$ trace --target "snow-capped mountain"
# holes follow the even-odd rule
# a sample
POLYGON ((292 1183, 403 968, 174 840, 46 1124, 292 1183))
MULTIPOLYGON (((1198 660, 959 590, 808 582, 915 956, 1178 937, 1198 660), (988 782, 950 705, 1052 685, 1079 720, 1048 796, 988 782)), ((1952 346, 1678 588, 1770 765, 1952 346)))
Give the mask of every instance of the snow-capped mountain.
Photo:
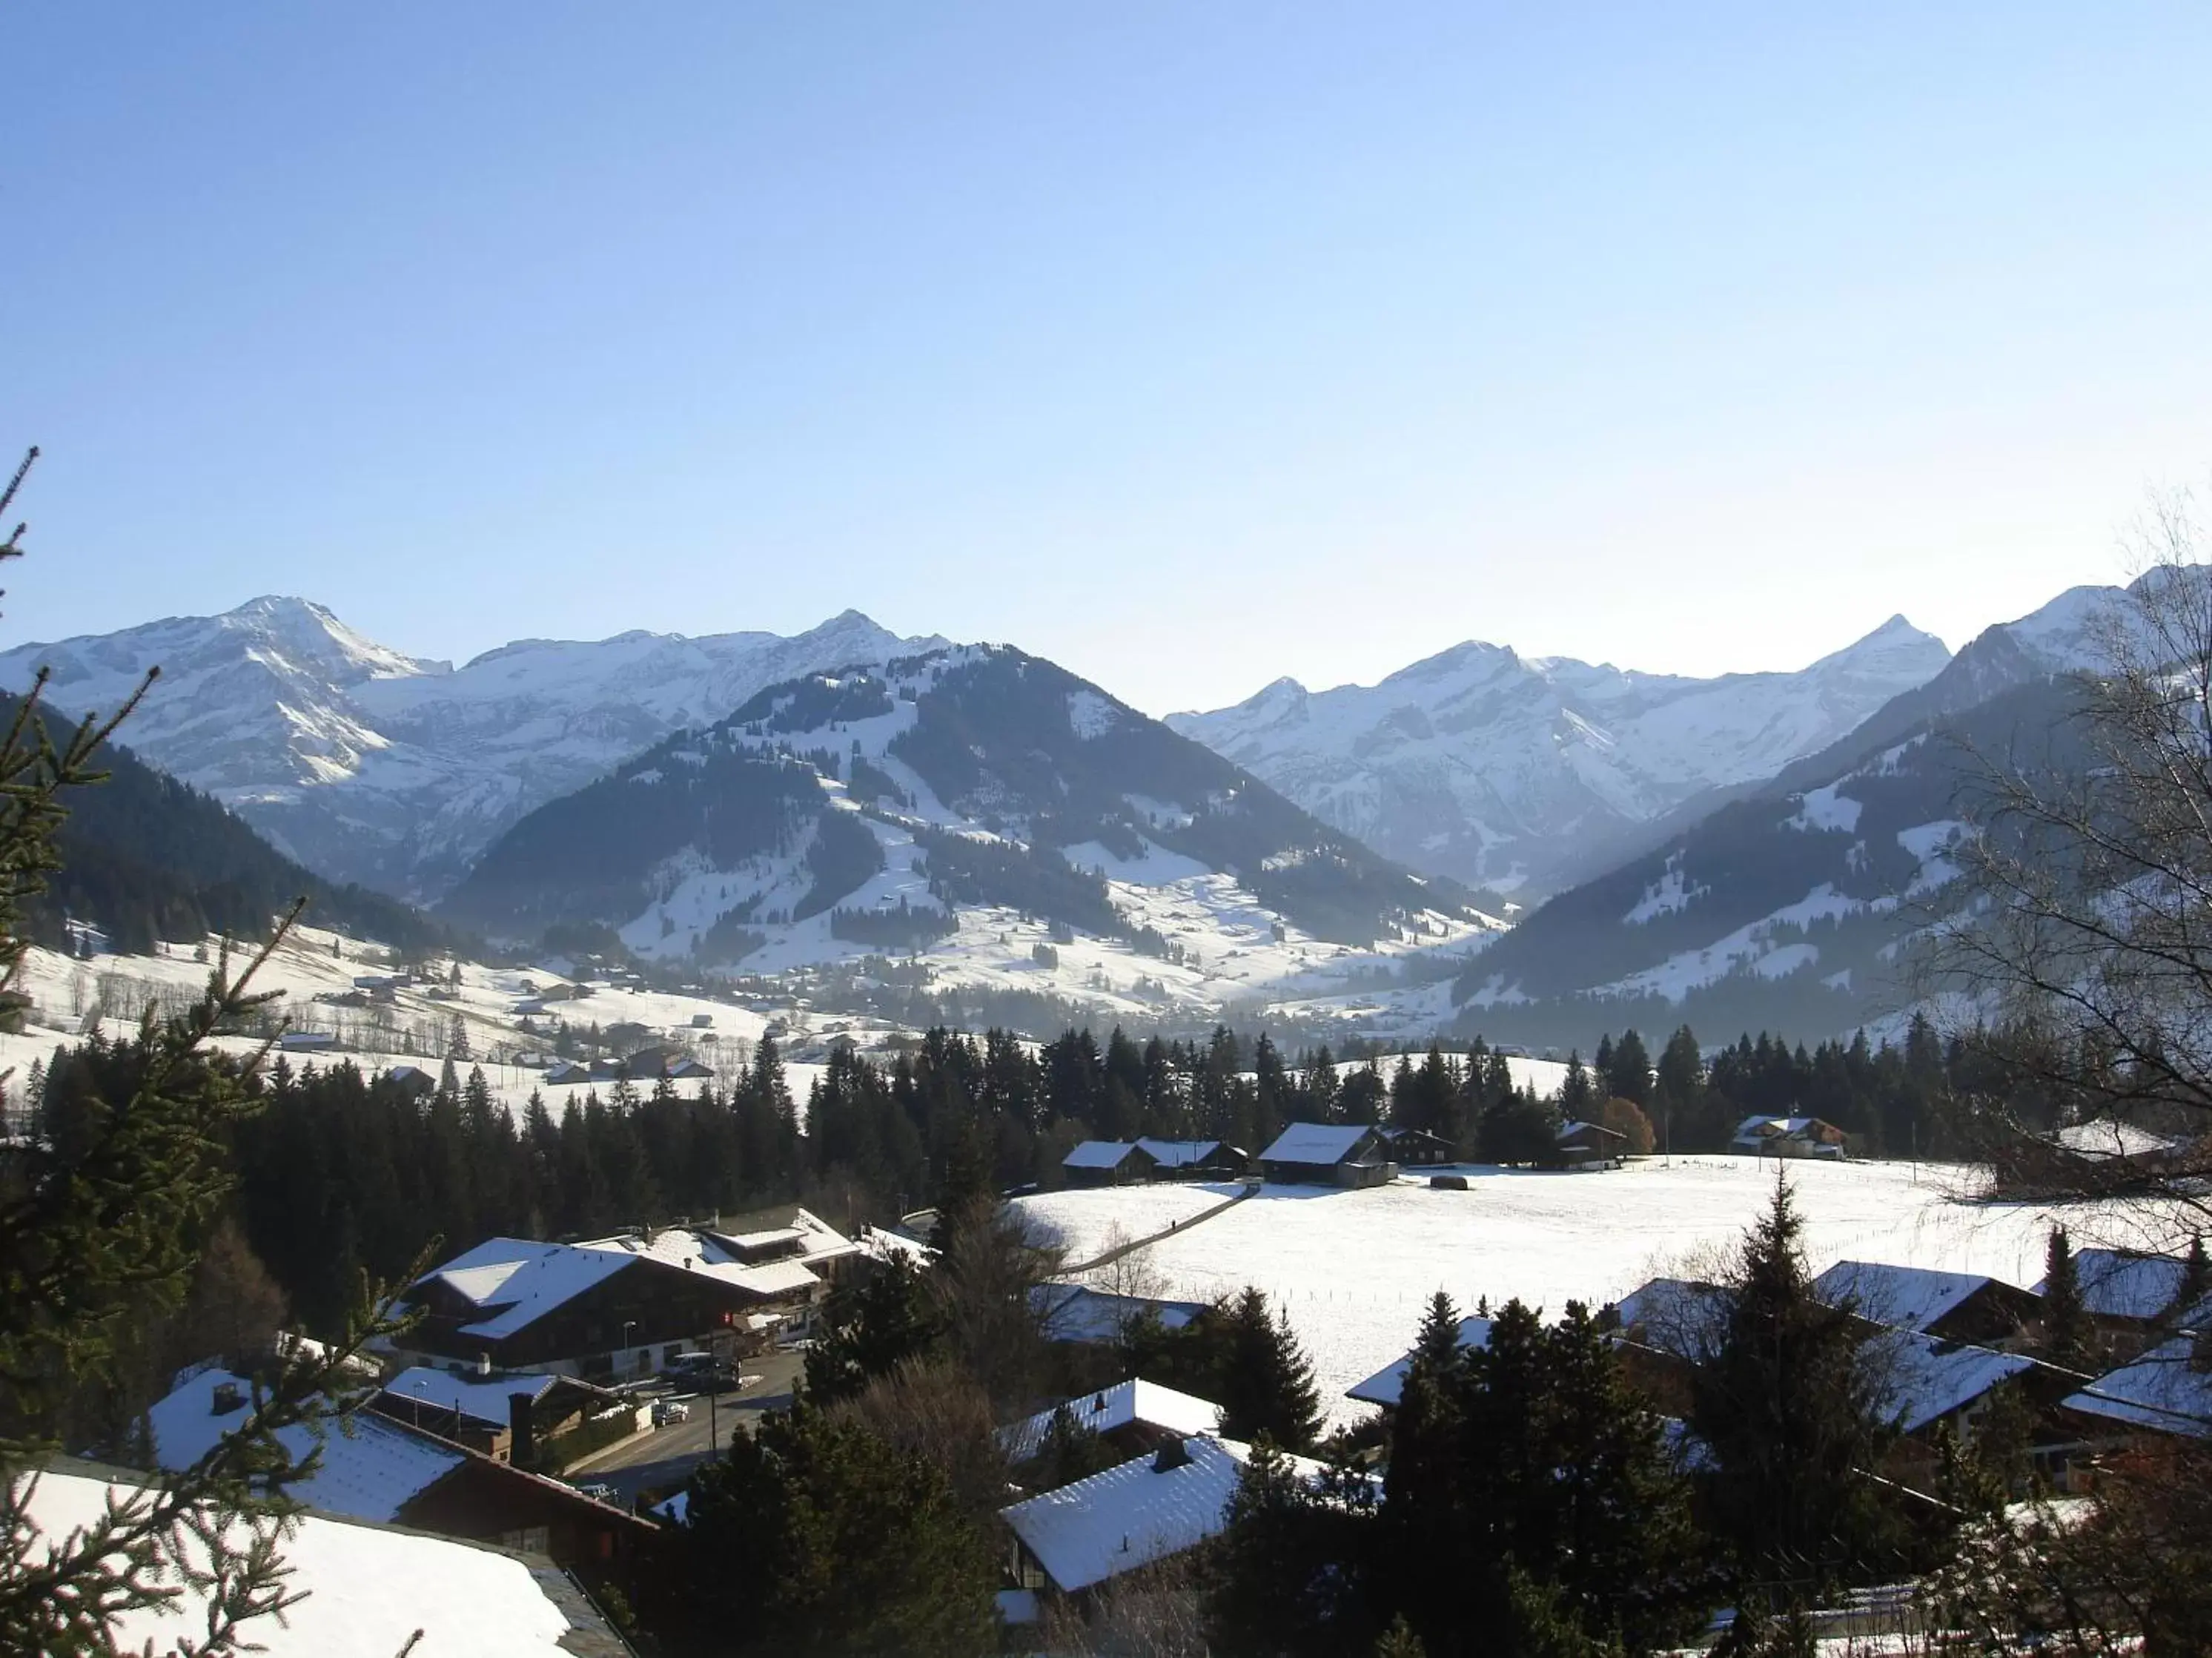
POLYGON ((1597 1032, 1631 1025, 1661 1033, 1686 1021, 1710 1040, 1761 1028, 1811 1040, 1896 1015, 1915 1002, 1905 942, 1963 899, 1959 857, 1984 755, 2015 755, 2063 770, 2085 764, 2075 676, 2109 667, 2116 644, 2153 661, 2162 653, 2140 598, 2144 583, 2174 579, 2160 570, 2132 587, 2077 587, 2025 617, 1984 630, 1931 680, 1897 696, 1845 738, 1706 813, 1681 808, 1649 849, 1555 896, 1468 966, 1454 990, 1462 1027, 1523 1041, 1589 1044, 1597 1032))
POLYGON ((0 689, 23 690, 42 664, 52 670, 48 699, 64 711, 114 708, 157 663, 162 675, 123 735, 141 757, 221 799, 287 852, 320 874, 420 899, 444 892, 482 849, 535 806, 574 789, 673 730, 719 720, 763 686, 801 674, 944 645, 940 638, 902 639, 853 611, 794 637, 756 631, 696 637, 630 631, 600 642, 517 641, 460 667, 410 657, 360 636, 322 607, 297 598, 264 597, 219 616, 168 619, 108 635, 21 646, 0 655, 0 689))
POLYGON ((1311 812, 1408 866, 1533 899, 1605 861, 1636 829, 1706 790, 1765 777, 1842 738, 1892 698, 1936 677, 1950 658, 1942 643, 1897 616, 1863 639, 1797 672, 1735 674, 1709 680, 1645 674, 1562 658, 1523 658, 1507 647, 1468 642, 1399 671, 1372 687, 1349 686, 1316 693, 1285 678, 1233 708, 1170 716, 1170 724, 1251 771, 1311 812))
POLYGON ((919 953, 931 983, 1074 996, 1131 1015, 1388 976, 1413 955, 1462 955, 1496 931, 1454 883, 1413 876, 1313 818, 1232 765, 1054 664, 1003 646, 945 649, 769 686, 711 728, 679 732, 585 788, 532 811, 494 844, 444 904, 444 914, 497 938, 528 941, 551 927, 611 927, 641 957, 765 973, 919 953))

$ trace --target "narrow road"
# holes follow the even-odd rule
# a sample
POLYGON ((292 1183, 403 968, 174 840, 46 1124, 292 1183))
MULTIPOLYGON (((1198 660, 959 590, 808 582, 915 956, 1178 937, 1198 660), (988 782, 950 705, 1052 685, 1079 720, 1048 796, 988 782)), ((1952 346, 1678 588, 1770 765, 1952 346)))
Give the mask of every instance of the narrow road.
POLYGON ((728 1444, 735 1433, 749 1433, 763 1413, 789 1408, 804 1361, 801 1353, 777 1351, 742 1360, 738 1368, 744 1376, 759 1378, 744 1387, 714 1396, 711 1409, 707 1394, 684 1395, 690 1411, 688 1420, 660 1427, 621 1445, 562 1476, 572 1484, 605 1483, 615 1489, 621 1506, 630 1507, 640 1492, 679 1487, 695 1467, 728 1444))

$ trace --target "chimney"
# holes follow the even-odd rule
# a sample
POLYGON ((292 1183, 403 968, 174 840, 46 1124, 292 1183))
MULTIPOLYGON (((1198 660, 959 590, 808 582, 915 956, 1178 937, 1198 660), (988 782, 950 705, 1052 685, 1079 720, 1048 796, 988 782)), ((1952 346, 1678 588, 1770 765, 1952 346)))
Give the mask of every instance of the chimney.
POLYGON ((1166 1472, 1191 1465, 1193 1460, 1182 1438, 1176 1437, 1169 1440, 1161 1445, 1152 1465, 1154 1472, 1166 1472))
POLYGON ((487 1378, 490 1375, 492 1369, 491 1359, 489 1352, 480 1352, 476 1363, 477 1375, 481 1378, 487 1378))
POLYGON ((225 1381, 216 1385, 212 1392, 211 1413, 216 1416, 228 1415, 242 1408, 245 1402, 236 1381, 225 1381))
POLYGON ((534 1456, 534 1426, 532 1395, 525 1392, 516 1391, 509 1393, 510 1461, 519 1466, 527 1466, 534 1456))

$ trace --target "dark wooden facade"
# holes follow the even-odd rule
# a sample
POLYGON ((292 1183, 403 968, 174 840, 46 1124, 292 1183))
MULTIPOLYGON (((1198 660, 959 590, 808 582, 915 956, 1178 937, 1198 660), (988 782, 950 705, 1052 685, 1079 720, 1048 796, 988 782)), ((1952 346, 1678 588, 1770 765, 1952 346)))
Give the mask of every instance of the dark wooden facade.
POLYGON ((508 1335, 489 1339, 466 1328, 495 1317, 435 1277, 423 1280, 411 1294, 425 1315, 407 1338, 410 1348, 428 1354, 470 1362, 488 1355, 495 1368, 521 1370, 568 1368, 589 1379, 613 1375, 617 1354, 649 1347, 668 1349, 660 1363, 712 1337, 745 1332, 747 1317, 755 1313, 801 1310, 819 1297, 819 1284, 787 1296, 763 1297, 711 1277, 640 1257, 508 1335))

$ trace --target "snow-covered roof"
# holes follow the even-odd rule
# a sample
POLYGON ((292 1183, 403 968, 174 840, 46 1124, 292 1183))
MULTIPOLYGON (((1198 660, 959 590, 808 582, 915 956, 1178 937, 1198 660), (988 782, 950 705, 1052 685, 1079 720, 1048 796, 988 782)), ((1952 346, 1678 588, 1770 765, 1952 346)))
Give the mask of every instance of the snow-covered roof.
POLYGON ((2045 1137, 2051 1143, 2087 1160, 2105 1160, 2153 1155, 2173 1149, 2182 1143, 2126 1123, 2108 1119, 2069 1125, 2045 1137))
POLYGON ((788 1226, 771 1232, 726 1234, 696 1228, 670 1228, 643 1236, 627 1233, 569 1245, 501 1237, 488 1240, 430 1273, 485 1312, 487 1316, 462 1327, 463 1333, 495 1340, 509 1336, 639 1260, 699 1274, 754 1295, 769 1298, 803 1292, 819 1282, 811 1268, 818 1263, 856 1253, 857 1247, 808 1210, 796 1210, 788 1226), (799 1253, 774 1260, 756 1263, 744 1258, 757 1240, 783 1241, 795 1236, 799 1253))
MULTIPOLYGON (((1062 1403, 1079 1427, 1100 1435, 1141 1423, 1184 1436, 1217 1434, 1220 1425, 1220 1407, 1211 1402, 1142 1379, 1132 1379, 1103 1389, 1070 1398, 1062 1403)), ((1043 1441, 1059 1406, 1054 1406, 1002 1429, 1000 1436, 1009 1457, 1018 1461, 1033 1455, 1043 1441)))
POLYGON ((1915 1332, 1895 1330, 1879 1338, 1889 1346, 1887 1405, 1905 1433, 1916 1432, 1978 1399, 2002 1381, 2042 1367, 2025 1355, 2000 1352, 1967 1344, 1942 1340, 1915 1332))
POLYGON ((548 1375, 514 1375, 483 1378, 441 1368, 416 1366, 404 1369, 384 1384, 384 1392, 402 1402, 413 1401, 506 1428, 511 1420, 508 1399, 515 1393, 526 1394, 534 1404, 562 1379, 548 1375))
POLYGON ((496 1236, 477 1246, 429 1274, 487 1313, 485 1317, 464 1327, 463 1332, 495 1340, 510 1335, 630 1265, 630 1259, 623 1253, 577 1246, 496 1236))
MULTIPOLYGON (((2120 1249, 2082 1248, 2075 1253, 2075 1271, 2085 1307, 2094 1315, 2148 1320, 2156 1319, 2171 1310, 2185 1288, 2188 1264, 2182 1258, 2120 1249)), ((2033 1286, 2036 1295, 2045 1294, 2047 1279, 2033 1286)))
POLYGON ((1810 1117, 1780 1117, 1757 1115, 1745 1119, 1738 1125, 1734 1137, 1738 1141, 1782 1135, 1802 1135, 1812 1130, 1826 1126, 1820 1119, 1810 1117))
MULTIPOLYGON (((1363 1380, 1347 1390, 1347 1397, 1370 1404, 1395 1407, 1401 1399, 1404 1387, 1416 1355, 1410 1350, 1380 1371, 1363 1380)), ((1460 1321, 1455 1343, 1460 1349, 1486 1348, 1491 1336, 1492 1320, 1474 1316, 1460 1321)))
MULTIPOLYGON (((586 1634, 615 1650, 605 1625, 588 1623, 589 1612, 556 1570, 475 1545, 313 1515, 303 1516, 281 1545, 288 1591, 307 1593, 283 1617, 251 1619, 241 1631, 275 1658, 391 1658, 422 1631, 413 1649, 426 1658, 463 1653, 472 1658, 565 1658, 591 1649, 575 1638, 586 1634)), ((100 1518, 111 1496, 125 1502, 136 1488, 125 1481, 53 1470, 40 1475, 29 1509, 47 1539, 58 1539, 100 1518)), ((166 1610, 130 1612, 110 1627, 118 1647, 166 1649, 184 1636, 205 1635, 206 1593, 173 1572, 167 1581, 181 1592, 166 1610)), ((185 1564, 204 1567, 206 1558, 195 1542, 185 1564)))
POLYGON ((1050 1284, 1039 1287, 1033 1294, 1042 1310, 1042 1328, 1048 1341, 1102 1343, 1114 1341, 1128 1322, 1149 1308, 1158 1314, 1164 1326, 1171 1330, 1184 1327, 1206 1309, 1205 1302, 1160 1300, 1114 1294, 1079 1286, 1050 1284))
POLYGON ((579 1245, 577 1248, 653 1260, 661 1265, 696 1273, 761 1297, 773 1297, 804 1291, 819 1282, 801 1257, 750 1263, 716 1234, 683 1228, 653 1232, 648 1239, 624 1234, 579 1245))
MULTIPOLYGON (((327 1429, 321 1440, 321 1462, 313 1475, 286 1485, 289 1494, 319 1512, 380 1523, 394 1520, 404 1504, 466 1460, 463 1451, 410 1431, 380 1417, 363 1411, 327 1429)), ((246 1380, 218 1365, 189 1374, 149 1411, 156 1460, 165 1468, 181 1469, 191 1465, 247 1419, 252 1391, 246 1380), (225 1383, 235 1387, 246 1406, 216 1414, 214 1394, 225 1383)), ((303 1459, 318 1443, 313 1429, 302 1425, 281 1430, 277 1438, 295 1460, 303 1459)))
POLYGON ((2089 1387, 2066 1397, 2063 1403, 2070 1409, 2130 1425, 2197 1438, 2212 1438, 2212 1372, 2197 1367, 2196 1338, 2185 1335, 2150 1350, 2130 1364, 2097 1379, 2089 1387))
POLYGON ((1134 1143, 1098 1140, 1086 1140, 1073 1147, 1063 1160, 1063 1166, 1071 1168, 1111 1169, 1120 1167, 1138 1148, 1134 1143))
POLYGON ((1717 1347, 1732 1307, 1729 1292, 1723 1287, 1698 1281, 1662 1277, 1650 1280, 1615 1304, 1621 1332, 1643 1345, 1681 1357, 1699 1358, 1717 1347))
POLYGON ((1861 1318, 1899 1328, 1923 1332, 1990 1284, 2001 1282, 1984 1276, 1864 1261, 1845 1260, 1836 1263, 1812 1281, 1814 1295, 1832 1306, 1850 1298, 1861 1318))
POLYGON ((1133 1143, 1151 1156, 1159 1167, 1170 1168, 1189 1167, 1211 1161, 1224 1149, 1224 1143, 1218 1140, 1196 1140, 1182 1141, 1159 1139, 1146 1137, 1133 1143))
POLYGON ((1571 1119, 1561 1125, 1555 1137, 1561 1142, 1574 1135, 1584 1131, 1590 1131, 1624 1140, 1627 1137, 1622 1131, 1612 1129, 1603 1125, 1583 1119, 1571 1119))
POLYGON ((1260 1155, 1263 1161, 1331 1167, 1351 1156, 1375 1130, 1371 1126, 1356 1125, 1337 1125, 1313 1123, 1292 1123, 1260 1155))
MULTIPOLYGON (((1190 1549, 1220 1532, 1250 1448, 1237 1442, 1200 1436, 1182 1442, 1188 1460, 1162 1469, 1157 1454, 1148 1454, 1089 1478, 1001 1510, 1002 1517, 1061 1591, 1069 1594, 1190 1549)), ((1319 1474, 1319 1465, 1300 1459, 1291 1460, 1309 1478, 1319 1474)))

